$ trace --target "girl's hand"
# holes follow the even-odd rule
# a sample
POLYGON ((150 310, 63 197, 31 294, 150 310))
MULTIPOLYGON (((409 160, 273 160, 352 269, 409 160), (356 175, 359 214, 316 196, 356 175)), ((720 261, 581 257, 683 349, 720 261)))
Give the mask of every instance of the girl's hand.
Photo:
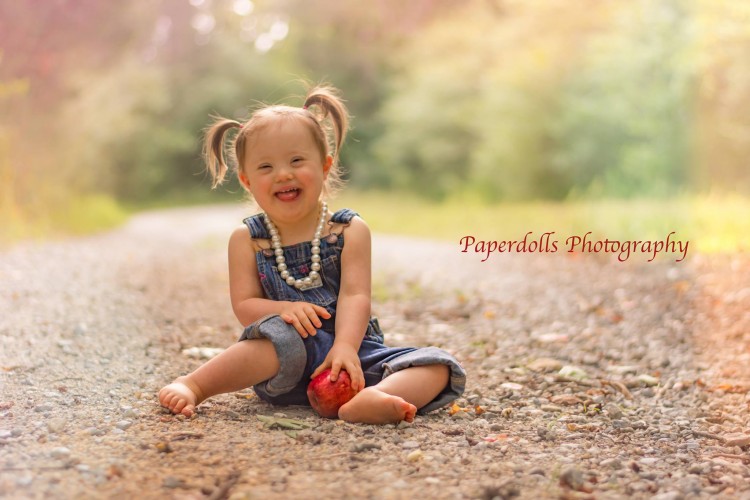
POLYGON ((351 380, 351 386, 358 392, 365 388, 365 382, 360 360, 356 350, 349 344, 334 342, 333 346, 326 357, 323 363, 317 367, 311 376, 312 379, 329 367, 331 368, 330 380, 334 383, 337 379, 341 369, 345 369, 351 380))
POLYGON ((316 333, 316 328, 319 328, 323 325, 319 318, 329 319, 332 315, 324 308, 317 305, 305 302, 286 302, 284 308, 280 314, 280 316, 285 322, 294 326, 294 327, 303 338, 307 338, 308 334, 314 336, 316 333))

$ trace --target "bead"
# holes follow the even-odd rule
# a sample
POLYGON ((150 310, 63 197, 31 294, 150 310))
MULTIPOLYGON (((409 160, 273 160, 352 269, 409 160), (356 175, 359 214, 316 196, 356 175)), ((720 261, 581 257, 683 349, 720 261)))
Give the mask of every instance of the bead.
POLYGON ((276 268, 282 278, 289 286, 293 286, 298 289, 311 286, 315 281, 319 281, 320 277, 321 261, 320 252, 321 236, 323 232, 328 212, 328 207, 326 202, 321 202, 320 216, 311 243, 311 270, 305 278, 297 279, 291 275, 285 262, 283 247, 278 230, 269 216, 264 213, 263 215, 266 227, 271 237, 271 246, 273 250, 268 249, 264 250, 264 255, 270 256, 275 255, 277 264, 276 268))

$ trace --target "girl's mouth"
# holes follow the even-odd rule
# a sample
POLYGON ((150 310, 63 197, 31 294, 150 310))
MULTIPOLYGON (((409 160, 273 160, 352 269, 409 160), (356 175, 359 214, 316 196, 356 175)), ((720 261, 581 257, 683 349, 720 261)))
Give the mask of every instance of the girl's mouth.
POLYGON ((296 188, 290 188, 285 190, 275 193, 275 196, 282 201, 291 201, 295 199, 299 196, 300 189, 296 188))

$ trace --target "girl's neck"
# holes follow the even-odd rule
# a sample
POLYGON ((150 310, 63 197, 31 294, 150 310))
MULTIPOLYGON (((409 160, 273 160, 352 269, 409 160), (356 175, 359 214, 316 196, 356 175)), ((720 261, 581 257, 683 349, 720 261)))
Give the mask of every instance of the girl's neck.
MULTIPOLYGON (((278 231, 281 238, 281 242, 283 246, 290 246, 304 242, 308 242, 312 240, 320 218, 320 205, 318 205, 318 210, 310 213, 298 221, 290 223, 278 222, 271 217, 278 231)), ((326 214, 326 222, 328 219, 328 214, 326 214)))

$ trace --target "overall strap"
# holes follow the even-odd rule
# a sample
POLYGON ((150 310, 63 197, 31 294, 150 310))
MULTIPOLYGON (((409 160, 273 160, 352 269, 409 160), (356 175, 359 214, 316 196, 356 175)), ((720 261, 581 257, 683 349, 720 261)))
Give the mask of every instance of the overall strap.
POLYGON ((344 208, 337 211, 331 216, 330 222, 334 223, 347 224, 352 220, 352 218, 359 215, 358 213, 348 208, 344 208))
POLYGON ((269 234, 264 222, 264 218, 262 214, 258 214, 251 216, 244 219, 243 222, 248 228, 252 239, 270 239, 270 234, 269 234))
MULTIPOLYGON (((255 239, 270 239, 270 235, 265 225, 263 214, 257 214, 246 218, 242 221, 248 228, 252 238, 255 239)), ((344 208, 333 213, 329 222, 340 224, 348 224, 354 216, 358 216, 358 213, 348 208, 344 208)))

